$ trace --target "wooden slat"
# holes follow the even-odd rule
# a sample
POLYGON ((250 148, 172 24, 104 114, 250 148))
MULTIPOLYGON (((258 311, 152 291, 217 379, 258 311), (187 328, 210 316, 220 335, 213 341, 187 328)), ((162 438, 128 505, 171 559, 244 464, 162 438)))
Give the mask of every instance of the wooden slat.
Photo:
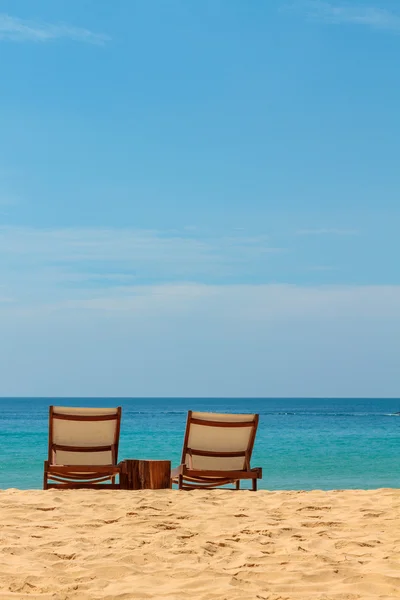
POLYGON ((233 480, 221 480, 221 481, 210 484, 197 484, 199 485, 193 484, 183 483, 182 488, 182 489, 186 490, 199 489, 213 489, 224 485, 228 485, 236 482, 233 480))
POLYGON ((190 423, 191 424, 203 426, 229 428, 241 428, 245 427, 250 428, 254 426, 254 420, 250 421, 242 422, 244 421, 238 422, 216 421, 198 419, 196 418, 191 418, 190 423))
POLYGON ((193 483, 197 483, 200 485, 204 485, 204 487, 207 485, 217 486, 224 485, 235 482, 237 480, 229 478, 213 479, 203 480, 205 479, 192 479, 183 477, 183 482, 189 485, 193 483))
POLYGON ((200 477, 224 477, 228 477, 232 479, 250 479, 257 478, 259 470, 244 471, 216 470, 204 470, 186 469, 183 473, 184 478, 186 475, 193 478, 200 477))
POLYGON ((227 479, 236 481, 236 478, 235 480, 231 477, 191 477, 188 475, 184 475, 183 478, 186 481, 197 481, 199 482, 204 481, 204 483, 209 483, 215 481, 215 482, 220 480, 221 479, 227 479))
POLYGON ((48 480, 53 481, 55 481, 63 483, 81 483, 79 482, 86 483, 98 483, 102 482, 109 481, 111 480, 113 476, 102 477, 88 478, 77 478, 59 477, 49 474, 48 476, 48 480), (88 480, 93 479, 93 482, 88 480))
POLYGON ((80 421, 85 422, 98 421, 102 421, 117 420, 119 417, 118 413, 106 415, 77 415, 57 413, 56 414, 53 410, 52 414, 52 418, 55 419, 71 421, 80 421))
POLYGON ((189 409, 187 417, 185 433, 184 438, 182 453, 181 463, 185 463, 188 440, 190 429, 190 425, 192 418, 192 411, 190 410, 189 409))
POLYGON ((113 464, 117 464, 118 460, 119 441, 120 437, 121 420, 122 412, 122 407, 120 406, 118 407, 117 408, 117 422, 115 432, 113 450, 112 448, 113 458, 113 464))
POLYGON ((117 474, 120 472, 120 468, 118 466, 108 465, 49 465, 48 472, 69 473, 83 473, 87 472, 106 473, 112 473, 117 474))
POLYGON ((49 425, 48 446, 48 461, 51 463, 53 459, 52 445, 53 441, 53 411, 54 407, 50 405, 49 410, 49 425))
POLYGON ((57 484, 48 484, 48 489, 96 489, 100 490, 115 489, 120 489, 119 484, 112 483, 108 484, 104 484, 88 483, 89 484, 81 483, 77 483, 75 484, 71 482, 64 484, 61 483, 57 484))
POLYGON ((96 472, 80 473, 76 473, 72 471, 69 473, 55 471, 51 471, 47 473, 49 478, 57 477, 74 479, 81 480, 87 480, 94 479, 102 477, 113 477, 116 475, 113 473, 100 473, 96 472))
POLYGON ((112 445, 102 446, 91 446, 93 447, 85 446, 71 446, 65 445, 53 444, 52 446, 53 450, 57 451, 76 452, 104 452, 112 450, 112 445))
POLYGON ((229 458, 230 457, 246 457, 246 450, 234 452, 211 451, 201 450, 191 448, 187 448, 187 453, 200 456, 211 457, 229 458))
MULTIPOLYGON (((223 485, 225 484, 220 482, 233 483, 239 480, 234 479, 226 478, 192 478, 185 476, 182 479, 182 481, 189 485, 198 483, 200 488, 200 484, 212 484, 217 486, 219 485, 223 485)), ((179 477, 175 477, 171 480, 175 483, 178 483, 179 477)))
POLYGON ((254 419, 253 426, 253 430, 252 430, 248 446, 247 463, 247 465, 250 469, 250 462, 252 454, 255 441, 256 434, 258 429, 259 420, 259 416, 260 415, 256 414, 254 419))

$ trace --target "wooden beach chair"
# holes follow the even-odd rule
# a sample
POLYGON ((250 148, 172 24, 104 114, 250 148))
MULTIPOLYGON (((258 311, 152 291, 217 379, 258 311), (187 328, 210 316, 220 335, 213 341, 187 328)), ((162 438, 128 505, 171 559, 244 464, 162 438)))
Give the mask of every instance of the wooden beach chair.
POLYGON ((49 413, 49 432, 48 459, 44 464, 44 489, 55 488, 87 488, 108 489, 121 487, 116 481, 121 469, 117 466, 121 415, 121 407, 115 408, 83 408, 50 406, 49 413))
POLYGON ((182 464, 171 472, 172 483, 178 484, 179 489, 189 490, 214 488, 232 483, 239 490, 241 480, 251 480, 253 492, 257 490, 257 480, 262 478, 262 468, 251 468, 250 461, 257 429, 259 416, 255 414, 224 414, 195 412, 189 411, 188 415, 182 455, 182 464))

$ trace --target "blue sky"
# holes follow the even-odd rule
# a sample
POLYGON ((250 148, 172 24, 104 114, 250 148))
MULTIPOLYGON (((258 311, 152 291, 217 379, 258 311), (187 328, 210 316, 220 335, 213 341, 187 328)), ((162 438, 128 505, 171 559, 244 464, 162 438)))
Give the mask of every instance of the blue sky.
POLYGON ((399 224, 400 78, 397 62, 400 45, 400 7, 395 0, 350 1, 172 0, 69 0, 0 0, 0 391, 0 395, 399 396, 400 314, 399 224))

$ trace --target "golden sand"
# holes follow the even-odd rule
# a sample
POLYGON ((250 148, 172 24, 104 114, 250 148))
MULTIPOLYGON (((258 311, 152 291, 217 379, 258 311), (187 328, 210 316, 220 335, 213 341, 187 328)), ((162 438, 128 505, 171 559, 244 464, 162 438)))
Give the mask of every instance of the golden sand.
POLYGON ((115 600, 158 598, 202 600, 278 600, 306 599, 343 600, 400 598, 400 490, 313 492, 259 492, 205 491, 183 492, 166 490, 137 492, 119 491, 28 491, 8 490, 0 493, 0 599, 115 600))

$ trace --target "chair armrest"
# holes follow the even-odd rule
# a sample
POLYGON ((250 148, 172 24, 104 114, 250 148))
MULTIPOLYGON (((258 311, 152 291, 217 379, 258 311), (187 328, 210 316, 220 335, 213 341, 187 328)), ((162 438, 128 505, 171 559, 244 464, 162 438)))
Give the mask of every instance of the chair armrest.
POLYGON ((256 472, 257 472, 257 479, 262 479, 262 468, 260 467, 255 467, 250 470, 256 472))

